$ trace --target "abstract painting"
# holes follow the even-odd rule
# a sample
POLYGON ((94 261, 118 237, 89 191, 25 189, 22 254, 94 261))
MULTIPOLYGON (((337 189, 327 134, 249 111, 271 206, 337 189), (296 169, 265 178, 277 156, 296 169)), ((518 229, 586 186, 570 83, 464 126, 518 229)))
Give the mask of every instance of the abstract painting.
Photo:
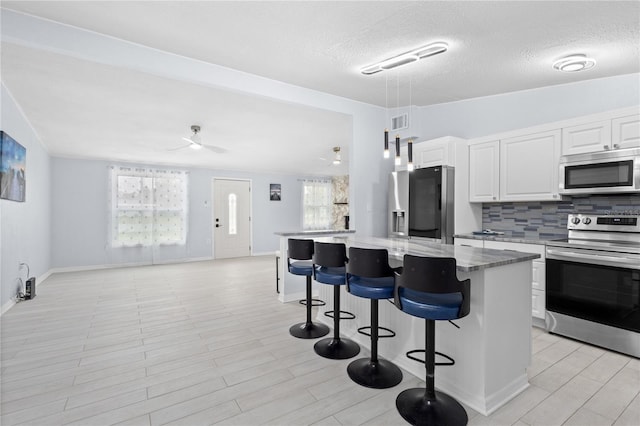
POLYGON ((25 178, 26 158, 26 149, 5 132, 0 130, 0 198, 10 200, 21 202, 25 202, 26 182, 25 178))

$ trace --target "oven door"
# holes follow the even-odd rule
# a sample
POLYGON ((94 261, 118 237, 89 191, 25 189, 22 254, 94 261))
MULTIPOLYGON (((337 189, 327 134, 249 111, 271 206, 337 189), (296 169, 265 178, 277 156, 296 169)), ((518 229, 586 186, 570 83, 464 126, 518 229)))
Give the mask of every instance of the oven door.
POLYGON ((546 322, 549 331, 628 354, 640 358, 640 255, 593 250, 584 250, 569 248, 548 247, 546 261, 546 322))

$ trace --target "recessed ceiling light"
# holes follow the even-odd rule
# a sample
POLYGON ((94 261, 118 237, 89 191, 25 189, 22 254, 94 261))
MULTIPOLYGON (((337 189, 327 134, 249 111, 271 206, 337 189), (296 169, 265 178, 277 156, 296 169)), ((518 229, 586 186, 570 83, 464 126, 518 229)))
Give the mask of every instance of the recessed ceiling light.
POLYGON ((386 70, 392 69, 396 67, 417 61, 421 59, 447 51, 448 44, 444 42, 435 42, 421 47, 384 60, 374 64, 365 67, 360 70, 362 74, 371 75, 386 70))
POLYGON ((575 72, 589 69, 595 66, 596 62, 594 58, 590 58, 583 54, 574 54, 560 59, 553 64, 554 68, 560 71, 567 72, 575 72))

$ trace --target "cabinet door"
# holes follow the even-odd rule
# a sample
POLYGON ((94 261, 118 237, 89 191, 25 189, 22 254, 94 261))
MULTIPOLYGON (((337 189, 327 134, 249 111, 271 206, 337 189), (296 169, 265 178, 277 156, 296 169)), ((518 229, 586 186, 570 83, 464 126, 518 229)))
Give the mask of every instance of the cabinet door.
POLYGON ((414 160, 417 168, 421 168, 444 165, 449 165, 453 166, 450 156, 449 144, 441 142, 436 143, 422 142, 424 143, 414 144, 414 160))
POLYGON ((532 263, 532 288, 536 290, 545 291, 546 287, 545 282, 546 284, 545 269, 545 261, 535 260, 532 263))
POLYGON ((545 297, 545 292, 533 289, 532 292, 532 316, 541 319, 545 319, 545 312, 546 308, 545 297))
POLYGON ((562 130, 562 155, 576 154, 583 153, 607 150, 612 148, 612 143, 611 120, 605 120, 581 125, 564 128, 562 130))
POLYGON ((640 147, 640 114, 614 119, 612 121, 612 143, 614 148, 623 148, 640 147))
POLYGON ((469 202, 488 202, 497 201, 499 193, 499 187, 500 175, 499 170, 500 154, 500 142, 497 140, 479 144, 469 145, 469 202))
POLYGON ((561 130, 555 130, 546 132, 505 139, 500 141, 500 201, 542 201, 559 199, 558 185, 561 130))

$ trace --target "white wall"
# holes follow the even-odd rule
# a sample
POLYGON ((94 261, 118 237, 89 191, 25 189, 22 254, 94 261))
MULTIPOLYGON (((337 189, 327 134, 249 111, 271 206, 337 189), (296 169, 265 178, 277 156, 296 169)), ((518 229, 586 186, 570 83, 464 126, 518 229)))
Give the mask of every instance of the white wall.
POLYGON ((45 277, 51 266, 50 259, 51 239, 50 235, 51 225, 50 207, 51 203, 50 174, 50 160, 37 135, 5 86, 1 85, 1 98, 0 128, 26 148, 26 202, 18 202, 0 199, 0 306, 4 312, 13 305, 12 299, 19 289, 18 279, 26 279, 27 269, 19 270, 19 262, 26 262, 30 268, 30 275, 36 277, 39 281, 45 277))
POLYGON ((270 174, 250 174, 243 172, 189 169, 189 221, 186 247, 172 254, 151 254, 149 250, 137 248, 110 249, 108 238, 109 215, 108 195, 109 166, 115 163, 103 161, 72 159, 53 157, 51 169, 52 195, 51 222, 52 230, 52 268, 86 267, 125 264, 146 264, 159 261, 212 258, 212 182, 214 177, 225 178, 250 179, 252 186, 252 204, 253 254, 274 253, 278 248, 279 241, 274 231, 301 230, 301 195, 302 177, 270 174), (269 187, 270 183, 281 183, 282 201, 269 201, 269 187))

